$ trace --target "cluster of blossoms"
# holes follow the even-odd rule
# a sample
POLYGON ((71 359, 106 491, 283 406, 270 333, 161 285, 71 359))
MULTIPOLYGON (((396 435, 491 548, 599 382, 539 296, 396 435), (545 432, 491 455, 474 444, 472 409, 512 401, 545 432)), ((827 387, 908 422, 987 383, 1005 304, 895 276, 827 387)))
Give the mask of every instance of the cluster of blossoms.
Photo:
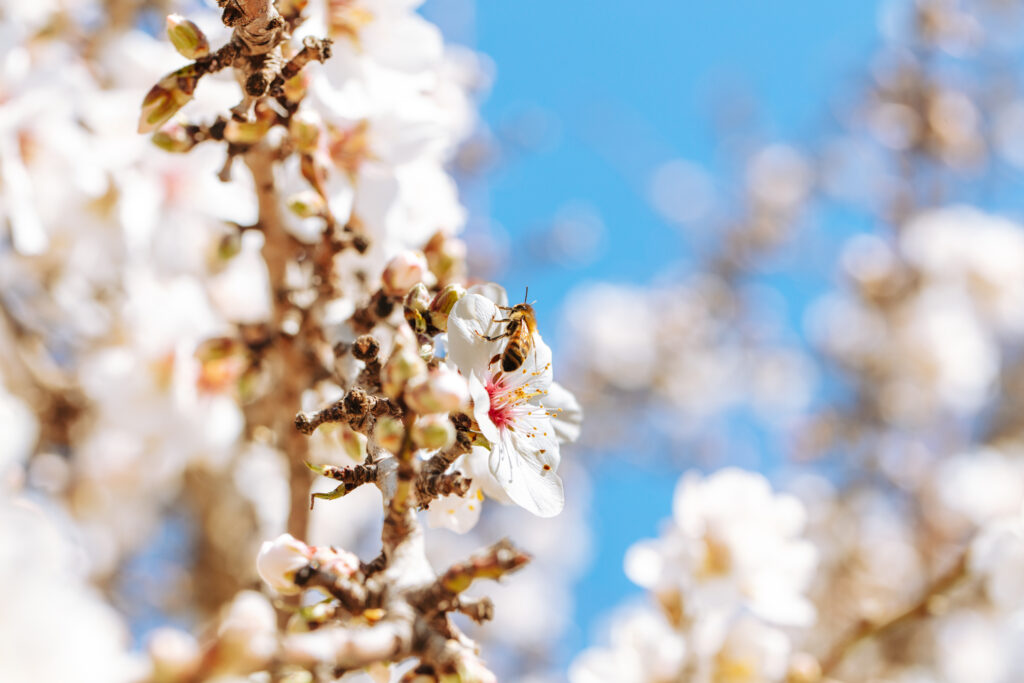
POLYGON ((821 302, 812 319, 820 344, 852 373, 865 374, 869 367, 880 403, 874 408, 893 424, 918 424, 946 415, 971 418, 990 401, 1003 365, 1003 346, 1019 341, 1024 326, 1024 234, 1017 223, 966 206, 931 210, 914 217, 901 230, 897 241, 871 235, 859 235, 844 246, 841 259, 855 287, 851 293, 832 295, 821 302), (879 337, 889 340, 885 345, 876 344, 879 337))
MULTIPOLYGON (((483 622, 495 612, 490 600, 462 596, 470 581, 519 569, 527 556, 503 542, 474 557, 436 575, 428 561, 416 509, 433 525, 470 533, 487 497, 548 517, 563 510, 559 447, 578 433, 579 406, 552 378, 551 351, 531 328, 521 366, 502 372, 507 298, 497 286, 466 287, 465 246, 455 237, 466 217, 445 166, 476 123, 471 93, 481 80, 474 54, 445 46, 437 29, 416 13, 416 0, 277 3, 229 0, 220 13, 167 17, 167 41, 129 30, 134 20, 109 11, 110 25, 94 31, 89 18, 108 9, 90 2, 4 11, 0 55, 0 208, 11 231, 0 247, 0 367, 12 398, 4 403, 3 481, 18 504, 32 500, 62 522, 63 543, 87 559, 78 572, 59 566, 53 578, 84 595, 61 614, 70 632, 93 625, 90 651, 110 664, 89 668, 99 680, 124 680, 124 625, 84 583, 97 580, 136 615, 141 591, 162 613, 217 623, 199 640, 177 629, 153 632, 147 662, 134 661, 133 677, 168 682, 245 676, 263 670, 295 680, 367 666, 384 676, 389 662, 419 656, 417 676, 488 680, 474 646, 447 617, 458 609, 483 622), (305 559, 304 605, 283 634, 270 601, 251 590, 259 542, 285 532, 262 553, 258 569, 282 595, 299 592, 294 572, 280 562, 282 547, 305 559), (151 591, 135 584, 134 563, 153 562, 154 540, 175 532, 167 518, 185 519, 196 555, 171 559, 167 586, 151 591), (367 482, 377 484, 376 513, 357 522, 321 503, 311 518, 307 464, 342 484, 319 498, 336 498, 367 482), (371 563, 329 546, 339 539, 379 533, 381 498, 387 513, 382 554, 371 563), (295 539, 333 530, 316 550, 295 539)), ((81 657, 38 657, 46 630, 30 629, 5 664, 22 673, 31 659, 43 678, 68 678, 46 667, 81 657)), ((499 534, 494 523, 467 542, 499 534)), ((507 589, 497 608, 517 600, 507 589)))
MULTIPOLYGON (((779 516, 767 511, 741 522, 754 557, 763 544, 776 549, 731 619, 701 609, 709 599, 694 588, 708 569, 699 539, 723 523, 694 523, 676 501, 674 526, 657 542, 637 546, 627 555, 626 572, 651 592, 660 610, 645 608, 612 614, 611 646, 588 650, 573 667, 578 680, 831 681, 1015 681, 1021 669, 1021 512, 1024 501, 1020 366, 1024 240, 1017 198, 1004 182, 1005 163, 1020 166, 1020 93, 985 66, 993 59, 1019 59, 1021 8, 992 0, 887 2, 879 20, 885 40, 862 87, 838 113, 843 131, 796 157, 775 143, 751 154, 742 200, 729 216, 705 216, 720 229, 696 236, 715 240, 695 282, 704 284, 707 315, 668 338, 689 339, 705 327, 741 338, 759 311, 741 302, 753 284, 792 288, 790 268, 811 295, 801 317, 811 343, 800 359, 807 377, 824 377, 826 392, 808 396, 809 384, 793 374, 765 396, 792 408, 782 449, 804 468, 782 467, 778 477, 800 502, 803 545, 816 562, 776 541, 793 537, 763 529, 779 516), (788 584, 773 595, 799 595, 813 620, 781 620, 758 603, 756 585, 771 585, 779 563, 788 561, 788 584), (743 619, 743 657, 722 654, 723 625, 743 619), (762 161, 787 159, 773 174, 752 172, 762 161), (812 220, 824 224, 812 237, 805 231, 812 220)), ((644 404, 643 431, 673 432, 684 415, 692 432, 728 438, 746 426, 718 396, 758 386, 756 366, 747 365, 736 384, 708 383, 689 409, 666 390, 665 369, 688 364, 693 356, 660 352, 607 321, 590 322, 579 316, 583 324, 571 324, 572 341, 596 351, 581 355, 582 400, 589 414, 608 414, 607 388, 644 404), (649 419, 665 408, 670 420, 649 419)), ((663 312, 681 309, 657 282, 645 289, 590 285, 583 298, 644 330, 665 328, 663 312), (661 296, 658 307, 631 305, 661 296)), ((680 199, 685 188, 711 193, 679 161, 655 172, 651 203, 669 222, 699 223, 692 207, 680 199)), ((720 503, 740 520, 748 502, 764 495, 724 491, 724 482, 745 477, 727 469, 703 482, 709 492, 719 486, 720 503)), ((739 355, 746 363, 777 348, 777 337, 752 334, 739 355)), ((694 362, 688 380, 699 387, 702 369, 722 364, 694 362)), ((707 500, 683 479, 690 502, 707 500)), ((789 617, 801 614, 791 600, 789 617)))
POLYGON ((791 659, 798 668, 802 659, 793 656, 790 634, 782 627, 805 629, 813 625, 816 613, 806 595, 816 564, 816 550, 802 535, 807 513, 795 497, 774 493, 763 476, 736 469, 724 469, 706 478, 691 473, 683 477, 676 490, 671 524, 659 540, 637 543, 626 554, 626 572, 634 582, 650 591, 658 608, 633 608, 613 623, 608 647, 588 650, 574 664, 570 678, 580 683, 603 681, 780 681, 790 668, 791 659))

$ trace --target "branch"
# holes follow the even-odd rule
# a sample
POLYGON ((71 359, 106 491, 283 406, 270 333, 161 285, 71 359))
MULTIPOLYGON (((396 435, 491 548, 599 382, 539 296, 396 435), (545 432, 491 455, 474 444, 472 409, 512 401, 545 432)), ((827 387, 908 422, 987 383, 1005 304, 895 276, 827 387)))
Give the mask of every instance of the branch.
POLYGON ((822 659, 821 672, 823 679, 833 673, 842 663, 844 659, 855 646, 868 639, 884 637, 901 626, 916 619, 930 617, 933 613, 934 599, 950 590, 967 576, 968 560, 968 552, 964 550, 951 568, 939 576, 926 588, 915 602, 903 610, 884 620, 863 619, 843 638, 835 644, 826 656, 822 659))
POLYGON ((294 427, 303 434, 311 435, 321 424, 335 422, 347 422, 354 430, 366 434, 369 430, 369 418, 386 416, 397 417, 403 414, 401 407, 390 399, 371 395, 360 389, 352 389, 341 398, 325 408, 311 413, 298 413, 294 420, 294 427))
POLYGON ((342 672, 366 667, 377 662, 387 662, 400 661, 410 654, 413 641, 412 619, 398 617, 384 620, 372 626, 363 628, 325 627, 313 632, 290 634, 283 639, 283 656, 288 661, 308 667, 312 667, 322 662, 325 655, 330 657, 334 666, 342 672))
POLYGON ((379 473, 379 468, 373 464, 363 464, 345 468, 329 465, 314 465, 306 462, 307 467, 314 472, 341 482, 343 483, 331 492, 311 494, 310 509, 313 509, 315 499, 332 500, 340 498, 366 483, 376 483, 379 473))
POLYGON ((519 570, 532 559, 527 553, 517 549, 508 539, 504 539, 473 555, 466 561, 451 566, 428 590, 429 594, 447 597, 453 597, 469 588, 476 579, 486 579, 497 580, 509 573, 519 570))
POLYGON ((297 586, 304 587, 319 587, 324 589, 337 599, 348 612, 354 615, 359 615, 374 603, 378 602, 375 596, 370 593, 364 585, 345 576, 323 569, 315 561, 297 572, 294 581, 297 586))
POLYGON ((477 598, 472 598, 465 596, 460 596, 455 605, 455 610, 466 615, 475 622, 480 623, 493 619, 494 613, 494 605, 491 599, 487 597, 477 598))

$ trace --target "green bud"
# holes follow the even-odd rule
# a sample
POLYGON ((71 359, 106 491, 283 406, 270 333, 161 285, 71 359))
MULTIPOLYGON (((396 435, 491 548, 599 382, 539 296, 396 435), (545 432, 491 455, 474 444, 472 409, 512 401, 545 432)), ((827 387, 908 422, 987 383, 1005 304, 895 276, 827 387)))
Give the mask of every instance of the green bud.
POLYGON ((176 153, 183 153, 189 151, 194 145, 194 143, 187 133, 184 127, 176 124, 172 124, 161 129, 154 133, 151 139, 153 144, 167 152, 176 153))
POLYGON ((147 94, 143 102, 138 127, 138 133, 144 134, 154 131, 168 121, 186 104, 192 99, 190 94, 185 93, 177 84, 176 80, 166 76, 162 81, 153 87, 147 94))
POLYGON ((236 230, 231 230, 223 235, 218 242, 216 254, 219 261, 225 262, 237 256, 241 251, 241 234, 236 230))
POLYGON ((385 395, 393 399, 397 398, 402 392, 407 382, 413 378, 427 373, 427 366, 419 355, 400 346, 393 352, 382 370, 382 390, 385 395))
POLYGON ((191 21, 178 14, 167 15, 166 24, 168 37, 178 52, 188 59, 199 59, 208 55, 210 51, 208 40, 198 26, 191 21))
POLYGON ((307 218, 323 216, 326 209, 326 204, 321 196, 312 190, 307 190, 291 196, 286 201, 288 208, 295 214, 301 218, 307 218))
POLYGON ((321 131, 321 121, 319 116, 309 111, 300 111, 292 116, 289 123, 289 131, 297 150, 304 154, 312 154, 318 147, 321 131))
POLYGON ((404 315, 411 328, 418 334, 427 334, 429 330, 429 318, 430 296, 426 286, 422 282, 418 282, 408 290, 404 300, 404 315))
POLYGON ((224 131, 224 137, 230 142, 238 144, 254 144, 263 138, 269 131, 271 123, 267 121, 258 119, 253 121, 239 121, 231 119, 227 124, 224 131))
POLYGON ((396 455, 401 448, 404 437, 404 428, 400 420, 388 417, 381 417, 377 421, 374 428, 374 434, 378 445, 396 455))
POLYGON ((303 71, 285 82, 283 86, 283 93, 286 99, 290 102, 296 103, 302 100, 306 93, 308 82, 308 75, 303 71))
POLYGON ((442 289, 434 298, 431 302, 429 308, 429 321, 436 329, 442 332, 447 331, 447 323, 448 317, 455 304, 466 294, 466 289, 457 284, 449 284, 442 289))
POLYGON ((434 414, 418 418, 412 427, 411 438, 417 447, 434 450, 446 448, 455 442, 456 434, 454 426, 445 414, 434 414))
POLYGON ((456 371, 444 365, 432 369, 426 377, 418 377, 408 383, 404 393, 406 404, 410 409, 419 414, 444 413, 465 408, 471 402, 467 380, 456 371))
POLYGON ((278 0, 277 5, 280 14, 285 17, 298 16, 302 14, 308 4, 308 0, 278 0))

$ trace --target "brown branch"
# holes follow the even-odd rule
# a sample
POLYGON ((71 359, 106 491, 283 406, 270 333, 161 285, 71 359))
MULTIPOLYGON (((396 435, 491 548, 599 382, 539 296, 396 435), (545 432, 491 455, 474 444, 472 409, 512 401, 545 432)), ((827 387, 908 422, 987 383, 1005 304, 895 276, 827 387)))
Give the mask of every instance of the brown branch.
POLYGON ((312 493, 310 499, 310 509, 313 508, 314 501, 318 498, 326 500, 333 500, 344 496, 361 486, 365 484, 377 482, 379 474, 379 466, 372 464, 365 464, 344 468, 331 465, 314 465, 307 462, 307 467, 316 473, 342 482, 334 491, 327 493, 312 493))
POLYGON ((932 616, 936 598, 949 591, 967 576, 968 562, 968 552, 964 550, 949 570, 939 576, 930 583, 914 603, 886 619, 878 620, 863 619, 853 627, 849 633, 836 643, 822 660, 821 668, 822 678, 827 677, 836 671, 846 657, 857 645, 866 640, 883 637, 911 621, 932 616))
POLYGON ((309 62, 316 61, 323 62, 331 56, 331 46, 333 41, 329 38, 319 39, 308 35, 303 42, 303 48, 286 64, 281 68, 279 76, 270 84, 269 93, 276 97, 282 95, 285 82, 297 75, 309 62))
POLYGON ((314 562, 296 573, 294 581, 297 586, 304 587, 317 587, 322 588, 339 601, 342 607, 351 614, 358 615, 364 612, 367 608, 378 606, 380 601, 380 596, 373 594, 367 590, 366 586, 359 582, 323 569, 314 562))
POLYGON ((472 598, 465 596, 460 596, 455 605, 455 610, 466 615, 475 622, 480 623, 493 619, 494 613, 494 605, 492 600, 488 597, 472 598))
POLYGON ((400 417, 403 412, 400 406, 390 399, 371 395, 360 389, 353 389, 340 399, 320 410, 309 413, 298 413, 294 419, 294 427, 303 434, 310 435, 322 424, 336 422, 346 422, 356 431, 367 434, 372 423, 372 418, 387 416, 400 417))

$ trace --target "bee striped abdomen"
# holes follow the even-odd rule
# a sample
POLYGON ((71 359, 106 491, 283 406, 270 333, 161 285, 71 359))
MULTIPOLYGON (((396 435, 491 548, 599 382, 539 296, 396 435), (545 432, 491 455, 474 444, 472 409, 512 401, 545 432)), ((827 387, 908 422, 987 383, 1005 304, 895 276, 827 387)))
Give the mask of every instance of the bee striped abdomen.
POLYGON ((502 370, 506 372, 512 372, 519 368, 525 360, 525 356, 523 348, 513 340, 509 342, 501 358, 502 364, 502 370))

